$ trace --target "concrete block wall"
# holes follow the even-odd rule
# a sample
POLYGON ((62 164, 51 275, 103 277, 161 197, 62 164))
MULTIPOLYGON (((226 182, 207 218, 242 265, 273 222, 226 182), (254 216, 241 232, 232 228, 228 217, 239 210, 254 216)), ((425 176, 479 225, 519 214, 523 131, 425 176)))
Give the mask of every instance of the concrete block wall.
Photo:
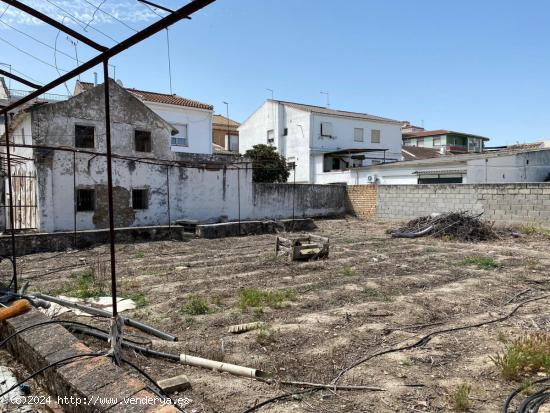
POLYGON ((346 187, 346 206, 349 213, 361 218, 366 219, 374 217, 376 215, 377 205, 377 185, 355 185, 346 187))
POLYGON ((248 211, 247 219, 282 219, 295 217, 300 218, 308 218, 338 216, 346 214, 345 196, 346 186, 336 185, 326 185, 279 183, 253 183, 253 203, 242 208, 242 212, 248 211))
POLYGON ((423 185, 383 185, 378 187, 376 216, 381 219, 394 220, 405 220, 437 212, 445 212, 466 210, 475 213, 483 213, 483 219, 494 221, 498 224, 531 224, 550 228, 550 183, 523 183, 521 184, 475 184, 423 185))

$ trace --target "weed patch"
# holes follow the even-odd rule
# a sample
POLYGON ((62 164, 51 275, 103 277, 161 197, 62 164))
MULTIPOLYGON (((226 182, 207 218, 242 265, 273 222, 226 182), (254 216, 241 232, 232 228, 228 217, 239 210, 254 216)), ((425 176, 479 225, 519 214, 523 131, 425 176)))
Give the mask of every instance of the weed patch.
POLYGON ((268 291, 252 288, 240 290, 238 294, 238 305, 241 310, 244 311, 251 307, 254 308, 260 308, 264 306, 275 308, 282 308, 284 301, 292 301, 296 300, 297 294, 295 290, 289 289, 283 289, 275 291, 268 291))
POLYGON ((345 276, 353 276, 357 275, 357 273, 355 269, 352 266, 346 265, 342 268, 341 273, 345 276))
POLYGON ((517 380, 525 376, 536 374, 540 372, 550 373, 550 333, 540 332, 535 332, 518 338, 507 344, 504 351, 495 355, 491 359, 505 380, 517 380))
POLYGON ((185 314, 193 316, 200 315, 204 315, 209 313, 209 307, 207 302, 204 298, 194 295, 188 296, 187 303, 182 307, 181 311, 185 314))
POLYGON ((499 263, 492 258, 488 257, 478 256, 468 257, 464 259, 461 263, 463 265, 474 265, 481 269, 493 269, 502 267, 502 264, 499 263))
POLYGON ((55 291, 56 295, 64 294, 73 297, 84 299, 91 298, 96 298, 108 294, 108 292, 105 283, 97 277, 93 270, 86 270, 72 275, 73 281, 65 288, 55 291))
POLYGON ((453 406, 454 410, 462 412, 467 411, 471 407, 470 396, 471 387, 467 383, 462 383, 456 389, 452 396, 453 406))
POLYGON ((139 292, 135 292, 127 295, 125 297, 129 299, 133 300, 136 306, 136 310, 144 307, 148 305, 148 301, 144 293, 139 292))

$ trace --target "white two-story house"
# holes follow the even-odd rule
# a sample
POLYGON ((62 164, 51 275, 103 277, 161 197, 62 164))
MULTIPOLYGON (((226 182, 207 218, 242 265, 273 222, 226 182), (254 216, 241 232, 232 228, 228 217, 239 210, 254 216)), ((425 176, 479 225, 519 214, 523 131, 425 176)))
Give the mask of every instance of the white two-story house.
MULTIPOLYGON (((173 94, 146 91, 130 88, 126 88, 127 91, 139 99, 150 109, 177 129, 178 134, 171 139, 171 150, 174 152, 208 154, 212 154, 212 127, 213 107, 212 105, 200 102, 173 94)), ((91 83, 76 81, 74 94, 76 95, 84 91, 92 89, 95 85, 91 83)))
POLYGON ((251 115, 239 128, 241 154, 259 143, 273 145, 295 171, 290 173, 289 182, 325 184, 336 183, 354 183, 353 172, 354 168, 397 161, 401 160, 401 122, 394 120, 362 113, 343 111, 322 107, 269 99, 251 115))

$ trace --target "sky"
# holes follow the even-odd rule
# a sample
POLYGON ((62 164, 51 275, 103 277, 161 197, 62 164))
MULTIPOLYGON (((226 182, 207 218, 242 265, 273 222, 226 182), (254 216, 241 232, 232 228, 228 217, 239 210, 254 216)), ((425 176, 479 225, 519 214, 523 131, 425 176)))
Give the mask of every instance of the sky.
MULTIPOLYGON (((224 101, 229 102, 229 117, 241 122, 251 115, 273 91, 276 99, 326 106, 327 98, 321 91, 329 92, 331 108, 368 113, 411 122, 429 129, 448 129, 491 137, 490 146, 550 139, 550 3, 546 0, 464 0, 458 1, 436 0, 218 0, 188 20, 181 21, 169 29, 173 93, 214 105, 217 113, 226 114, 224 101)), ((76 66, 76 60, 84 61, 94 56, 94 50, 6 6, 0 1, 0 61, 29 78, 44 84, 76 66)), ((161 11, 151 9, 134 0, 22 0, 104 45, 111 46, 158 19, 161 11)), ((111 71, 127 87, 170 93, 166 34, 164 30, 113 59, 111 71)), ((154 0, 174 10, 188 0, 154 0)), ((59 94, 72 93, 74 81, 56 89, 59 94)), ((82 80, 93 81, 93 71, 103 75, 99 67, 81 75, 82 80)), ((11 88, 26 89, 12 81, 11 88)))

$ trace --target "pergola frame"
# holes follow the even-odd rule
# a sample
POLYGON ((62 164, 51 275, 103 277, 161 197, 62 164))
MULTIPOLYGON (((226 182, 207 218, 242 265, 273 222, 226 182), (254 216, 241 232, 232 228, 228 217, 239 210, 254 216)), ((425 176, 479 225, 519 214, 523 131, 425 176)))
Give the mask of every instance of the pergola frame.
POLYGON ((12 161, 10 152, 9 129, 9 124, 8 113, 99 64, 103 65, 104 83, 105 127, 106 139, 107 177, 109 221, 110 245, 112 312, 113 319, 117 318, 117 292, 115 238, 113 194, 110 109, 109 94, 109 59, 166 28, 183 19, 190 19, 191 15, 214 2, 216 0, 194 0, 157 21, 149 26, 110 48, 101 45, 81 34, 34 9, 16 0, 0 0, 5 3, 24 12, 94 48, 101 53, 67 73, 41 87, 9 73, 3 74, 36 90, 23 98, 4 107, 0 107, 0 111, 4 116, 6 158, 9 196, 9 204, 13 273, 12 283, 14 291, 17 291, 17 269, 13 198, 11 172, 12 161))

